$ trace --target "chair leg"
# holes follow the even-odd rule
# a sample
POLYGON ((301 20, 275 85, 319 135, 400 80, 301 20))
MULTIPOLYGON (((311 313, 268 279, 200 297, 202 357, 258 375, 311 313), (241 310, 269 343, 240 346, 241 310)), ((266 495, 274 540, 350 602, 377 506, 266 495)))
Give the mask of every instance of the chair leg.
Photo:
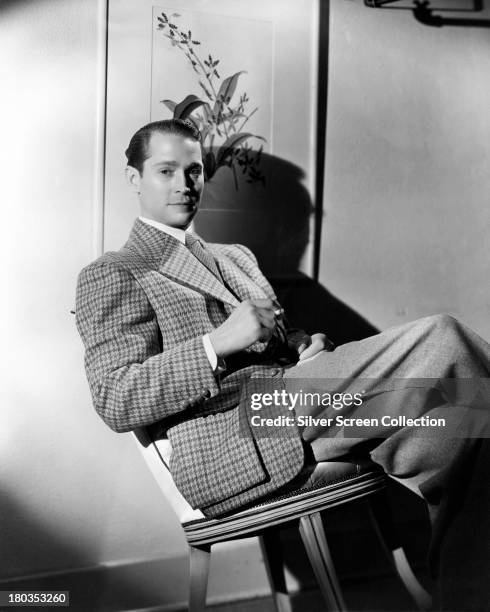
POLYGON ((300 533, 305 547, 323 596, 329 609, 333 612, 345 612, 346 608, 323 528, 320 513, 315 513, 310 515, 304 516, 300 520, 300 533))
POLYGON ((370 496, 368 500, 371 518, 378 536, 389 560, 392 564, 400 579, 416 604, 419 610, 430 610, 432 603, 432 599, 428 592, 425 590, 416 577, 408 561, 398 536, 387 497, 386 491, 380 491, 374 495, 370 496))
POLYGON ((203 612, 206 604, 206 596, 208 580, 211 549, 210 545, 202 546, 190 546, 190 581, 189 604, 189 612, 203 612))
POLYGON ((284 570, 284 563, 281 544, 278 530, 270 528, 263 532, 259 539, 263 558, 274 602, 277 612, 292 612, 291 603, 287 589, 284 570))

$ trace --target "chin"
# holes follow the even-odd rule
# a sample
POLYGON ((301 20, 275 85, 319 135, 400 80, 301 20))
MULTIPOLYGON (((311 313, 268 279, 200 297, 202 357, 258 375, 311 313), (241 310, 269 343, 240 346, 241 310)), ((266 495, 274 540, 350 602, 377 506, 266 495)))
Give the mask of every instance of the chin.
POLYGON ((191 223, 195 215, 193 214, 191 215, 184 215, 174 218, 171 223, 168 223, 168 225, 172 225, 174 227, 183 229, 187 229, 187 228, 191 223))
POLYGON ((189 217, 189 216, 182 219, 173 219, 170 221, 161 221, 167 225, 169 225, 172 227, 176 227, 180 229, 187 229, 192 222, 193 217, 195 216, 189 217))

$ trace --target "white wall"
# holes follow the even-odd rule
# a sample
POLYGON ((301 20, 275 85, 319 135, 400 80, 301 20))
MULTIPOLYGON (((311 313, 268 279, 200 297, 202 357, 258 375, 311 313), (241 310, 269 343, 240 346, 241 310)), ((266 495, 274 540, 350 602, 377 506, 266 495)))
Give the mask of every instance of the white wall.
POLYGON ((92 246, 92 200, 94 172, 96 57, 96 2, 73 0, 2 1, 0 22, 3 158, 3 271, 8 280, 8 291, 3 291, 3 342, 2 425, 0 429, 0 578, 114 561, 182 554, 186 548, 176 522, 149 475, 129 435, 118 435, 106 429, 92 408, 84 373, 82 347, 70 311, 73 307, 77 272, 94 257, 92 246))
MULTIPOLYGON (((439 312, 450 312, 490 339, 490 253, 489 244, 490 216, 489 198, 490 188, 490 37, 488 28, 454 27, 432 28, 417 23, 409 11, 368 9, 360 2, 332 1, 331 11, 330 72, 323 232, 320 279, 329 289, 380 328, 439 312)), ((465 16, 474 19, 490 19, 488 1, 485 12, 465 16)))

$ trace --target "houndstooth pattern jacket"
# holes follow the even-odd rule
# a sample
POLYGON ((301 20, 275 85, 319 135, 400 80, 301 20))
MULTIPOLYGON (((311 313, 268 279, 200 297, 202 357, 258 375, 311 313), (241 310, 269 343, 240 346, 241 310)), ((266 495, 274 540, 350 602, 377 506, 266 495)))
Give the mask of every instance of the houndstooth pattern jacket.
POLYGON ((207 244, 215 258, 225 283, 221 282, 177 240, 137 219, 127 242, 118 252, 108 252, 82 270, 78 278, 76 308, 77 326, 86 348, 85 366, 95 408, 104 421, 115 431, 124 432, 143 426, 152 426, 154 436, 168 436, 172 446, 170 469, 177 486, 193 508, 199 508, 208 516, 217 516, 261 498, 291 481, 304 467, 304 449, 299 433, 280 437, 254 437, 248 425, 248 409, 240 400, 241 389, 250 377, 261 376, 281 378, 282 371, 275 363, 261 359, 266 345, 257 342, 239 357, 236 368, 230 367, 224 375, 214 375, 204 349, 201 337, 223 323, 241 300, 269 297, 275 299, 273 290, 260 271, 252 253, 242 245, 207 244))

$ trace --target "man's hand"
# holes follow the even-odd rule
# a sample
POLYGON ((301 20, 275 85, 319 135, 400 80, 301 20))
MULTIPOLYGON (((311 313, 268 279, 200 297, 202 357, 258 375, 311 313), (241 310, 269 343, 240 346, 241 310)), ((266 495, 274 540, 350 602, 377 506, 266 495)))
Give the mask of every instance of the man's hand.
POLYGON ((256 299, 243 301, 233 312, 224 323, 209 334, 209 338, 218 357, 224 358, 248 347, 257 341, 267 342, 272 335, 276 324, 274 312, 275 307, 271 299, 256 299))
POLYGON ((312 357, 323 350, 331 351, 334 347, 332 342, 322 333, 316 333, 310 336, 305 334, 297 346, 297 350, 299 357, 299 362, 312 357))

